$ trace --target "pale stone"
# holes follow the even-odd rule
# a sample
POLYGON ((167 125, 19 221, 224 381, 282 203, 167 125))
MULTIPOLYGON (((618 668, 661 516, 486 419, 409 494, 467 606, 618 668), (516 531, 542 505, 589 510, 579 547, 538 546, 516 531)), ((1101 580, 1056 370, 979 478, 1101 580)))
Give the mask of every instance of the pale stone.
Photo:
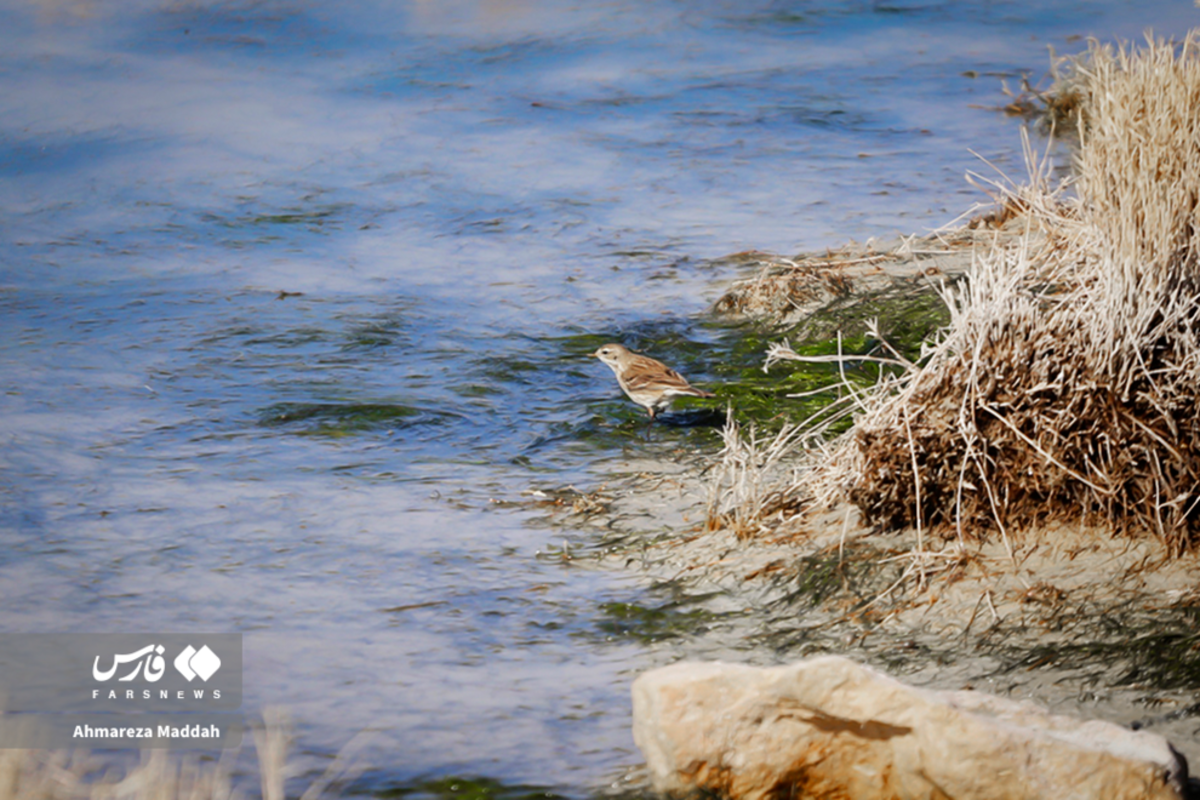
POLYGON ((912 687, 843 657, 825 656, 771 669, 723 663, 682 663, 644 673, 633 684, 634 738, 646 759, 656 791, 683 795, 702 790, 741 800, 784 798, 928 798, 940 800, 1124 800, 1179 800, 1184 797, 1188 765, 1161 736, 1100 721, 1085 721, 1054 715, 1035 705, 971 691, 935 691, 912 687))

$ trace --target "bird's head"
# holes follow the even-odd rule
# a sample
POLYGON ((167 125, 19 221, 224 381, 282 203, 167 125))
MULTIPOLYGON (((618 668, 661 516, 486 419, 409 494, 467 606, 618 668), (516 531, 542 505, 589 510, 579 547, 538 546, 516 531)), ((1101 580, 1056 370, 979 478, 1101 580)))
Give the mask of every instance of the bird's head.
POLYGON ((602 346, 590 355, 599 359, 603 362, 611 366, 618 366, 630 355, 630 351, 626 348, 619 344, 611 343, 602 346))

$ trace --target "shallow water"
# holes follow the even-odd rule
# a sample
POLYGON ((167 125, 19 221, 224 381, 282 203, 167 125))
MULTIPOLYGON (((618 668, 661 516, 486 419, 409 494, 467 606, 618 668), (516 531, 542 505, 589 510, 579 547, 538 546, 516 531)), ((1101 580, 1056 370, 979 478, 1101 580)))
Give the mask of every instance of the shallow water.
POLYGON ((983 166, 969 150, 1020 176, 1018 125, 992 110, 1021 71, 1045 74, 1047 45, 1073 52, 1084 35, 1136 37, 1146 25, 1177 36, 1200 17, 1187 3, 798 3, 352 2, 7 2, 0 5, 0 215, 0 436, 0 629, 227 631, 246 632, 246 712, 276 703, 292 710, 303 751, 327 754, 364 728, 375 730, 370 787, 398 785, 422 776, 470 774, 584 795, 639 759, 628 731, 630 677, 682 653, 678 639, 632 635, 620 621, 628 604, 662 604, 639 577, 585 568, 554 551, 589 546, 589 533, 529 524, 540 512, 510 504, 531 488, 595 483, 615 456, 667 447, 714 448, 712 431, 659 429, 647 440, 639 411, 620 397, 609 372, 584 355, 608 339, 652 350, 704 386, 716 376, 726 330, 702 324, 705 307, 738 272, 706 260, 751 247, 787 253, 939 227, 983 198, 962 176, 983 166))

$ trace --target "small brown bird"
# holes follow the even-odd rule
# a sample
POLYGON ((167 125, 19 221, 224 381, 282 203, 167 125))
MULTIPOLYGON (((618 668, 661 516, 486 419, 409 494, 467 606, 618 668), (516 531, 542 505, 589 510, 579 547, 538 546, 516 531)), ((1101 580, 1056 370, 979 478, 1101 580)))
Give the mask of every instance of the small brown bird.
POLYGON ((674 397, 684 395, 708 398, 715 397, 712 393, 694 388, 677 372, 655 359, 632 352, 620 344, 610 343, 601 347, 591 355, 598 358, 613 370, 621 388, 630 399, 646 408, 651 419, 655 419, 657 413, 669 407, 674 397))

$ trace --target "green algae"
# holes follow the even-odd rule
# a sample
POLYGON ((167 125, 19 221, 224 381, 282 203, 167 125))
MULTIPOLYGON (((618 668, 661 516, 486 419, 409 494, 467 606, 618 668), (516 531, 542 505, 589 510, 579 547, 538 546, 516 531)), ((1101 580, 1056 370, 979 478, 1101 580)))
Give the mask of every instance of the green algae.
POLYGON ((1001 644, 983 647, 993 650, 1005 663, 998 673, 1005 673, 1051 667, 1088 673, 1110 685, 1151 689, 1197 691, 1200 687, 1200 607, 1190 606, 1163 610, 1153 615, 1109 613, 1087 620, 1092 628, 1072 640, 1041 643, 1021 650, 1012 650, 1001 644))
MULTIPOLYGON (((708 448, 718 441, 716 429, 724 423, 727 408, 740 424, 773 430, 817 416, 848 394, 847 384, 856 391, 870 389, 891 367, 882 368, 871 358, 890 355, 891 347, 915 362, 920 359, 922 344, 949 322, 949 311, 928 282, 902 281, 883 289, 833 301, 788 330, 760 323, 711 320, 698 325, 692 320, 668 317, 645 321, 616 331, 582 332, 542 340, 552 349, 545 357, 492 363, 482 369, 487 378, 500 382, 530 380, 549 373, 585 395, 591 415, 573 426, 576 440, 606 446, 645 438, 649 421, 644 410, 624 398, 607 368, 589 356, 602 345, 614 341, 659 360, 681 373, 695 386, 714 393, 715 398, 679 398, 653 428, 670 431, 684 443, 708 448), (764 372, 763 364, 770 345, 786 340, 799 356, 847 356, 843 363, 780 362, 764 372)), ((845 431, 852 421, 847 417, 829 427, 830 436, 845 431)))
POLYGON ((872 604, 894 585, 902 569, 897 564, 880 559, 880 550, 870 544, 850 543, 842 547, 832 547, 797 559, 788 566, 786 583, 778 587, 779 595, 769 606, 770 620, 757 640, 779 653, 790 656, 845 651, 848 638, 854 640, 872 629, 876 615, 871 612, 872 604))
POLYGON ((842 548, 831 548, 799 559, 792 564, 796 574, 777 604, 793 610, 800 608, 814 608, 839 595, 857 598, 871 597, 882 585, 894 579, 894 569, 885 570, 878 565, 878 549, 868 545, 852 544, 842 548))
POLYGON ((559 794, 546 787, 523 784, 507 784, 493 778, 483 777, 448 776, 439 778, 425 779, 372 792, 373 796, 387 800, 395 799, 414 800, 566 800, 565 796, 559 794))
POLYGON ((635 602, 607 602, 598 607, 603 617, 596 622, 596 628, 607 638, 631 638, 643 643, 648 643, 685 636, 690 636, 706 632, 715 622, 731 615, 702 608, 690 607, 715 597, 717 592, 701 595, 683 596, 657 606, 640 604, 635 602))
MULTIPOLYGON (((931 286, 904 284, 865 294, 835 299, 786 331, 757 322, 724 328, 715 346, 720 355, 712 368, 721 380, 714 392, 735 411, 738 420, 770 429, 812 418, 851 391, 868 389, 896 367, 880 367, 872 357, 890 357, 889 347, 918 363, 923 344, 949 323, 949 310, 931 286), (769 345, 787 340, 795 353, 802 356, 847 356, 843 364, 831 363, 782 362, 765 371, 762 367, 769 345)), ((835 435, 847 429, 852 422, 847 418, 830 427, 829 434, 835 435)))
POLYGON ((349 326, 342 336, 344 340, 342 351, 359 350, 368 350, 389 347, 407 343, 406 323, 397 316, 379 319, 362 321, 349 326))
POLYGON ((407 405, 387 403, 284 402, 271 405, 259 413, 259 424, 269 427, 289 427, 301 434, 339 437, 379 429, 395 429, 440 422, 450 415, 440 412, 432 412, 407 405))

